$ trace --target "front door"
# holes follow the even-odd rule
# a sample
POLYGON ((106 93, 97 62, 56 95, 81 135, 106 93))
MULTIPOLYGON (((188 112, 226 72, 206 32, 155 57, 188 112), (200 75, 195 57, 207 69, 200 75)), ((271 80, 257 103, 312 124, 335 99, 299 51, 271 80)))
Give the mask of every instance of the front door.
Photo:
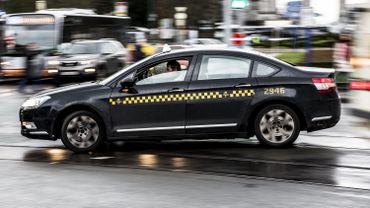
POLYGON ((191 134, 206 133, 236 132, 240 126, 246 111, 255 93, 253 87, 256 81, 251 77, 252 60, 246 57, 241 57, 230 55, 208 55, 204 54, 200 58, 193 76, 187 92, 192 95, 192 99, 187 100, 187 114, 186 132, 191 134))
POLYGON ((122 87, 118 87, 114 89, 111 98, 111 114, 115 132, 119 136, 161 136, 171 134, 181 134, 185 133, 185 118, 186 102, 184 97, 190 78, 188 74, 191 63, 191 58, 187 57, 181 57, 152 64, 136 71, 134 75, 135 79, 135 84, 129 89, 122 89, 122 87))

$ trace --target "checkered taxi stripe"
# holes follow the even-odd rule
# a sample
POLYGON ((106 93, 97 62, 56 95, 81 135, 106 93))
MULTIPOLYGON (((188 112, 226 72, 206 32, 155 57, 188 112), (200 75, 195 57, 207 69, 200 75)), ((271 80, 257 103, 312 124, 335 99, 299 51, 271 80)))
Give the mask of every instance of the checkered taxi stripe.
POLYGON ((254 96, 255 94, 254 89, 245 89, 241 90, 218 91, 196 92, 172 93, 160 95, 130 96, 121 98, 112 99, 110 97, 109 102, 113 105, 127 105, 134 104, 157 103, 161 103, 172 102, 192 100, 212 100, 230 98, 237 98, 254 96))

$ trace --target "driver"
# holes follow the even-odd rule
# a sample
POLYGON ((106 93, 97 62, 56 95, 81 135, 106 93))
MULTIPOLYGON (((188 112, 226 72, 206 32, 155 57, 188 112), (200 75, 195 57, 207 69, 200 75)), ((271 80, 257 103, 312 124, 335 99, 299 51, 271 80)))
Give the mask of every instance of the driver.
POLYGON ((181 71, 181 67, 179 63, 175 60, 170 60, 172 61, 168 61, 167 66, 167 72, 180 71, 181 71))

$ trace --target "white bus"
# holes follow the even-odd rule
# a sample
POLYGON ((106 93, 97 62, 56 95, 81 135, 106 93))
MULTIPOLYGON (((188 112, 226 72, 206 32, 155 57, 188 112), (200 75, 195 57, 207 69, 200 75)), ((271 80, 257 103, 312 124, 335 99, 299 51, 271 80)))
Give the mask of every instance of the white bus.
POLYGON ((46 53, 45 62, 45 69, 42 76, 48 76, 46 68, 53 68, 52 64, 57 62, 51 60, 56 59, 55 53, 59 45, 70 42, 77 39, 91 39, 112 38, 116 39, 124 44, 126 43, 126 30, 130 21, 130 17, 120 17, 104 15, 97 15, 92 10, 78 9, 49 9, 30 13, 10 14, 5 17, 5 37, 6 51, 2 56, 0 76, 5 77, 22 77, 25 75, 26 65, 25 49, 27 44, 33 44, 37 46, 40 51, 46 53))

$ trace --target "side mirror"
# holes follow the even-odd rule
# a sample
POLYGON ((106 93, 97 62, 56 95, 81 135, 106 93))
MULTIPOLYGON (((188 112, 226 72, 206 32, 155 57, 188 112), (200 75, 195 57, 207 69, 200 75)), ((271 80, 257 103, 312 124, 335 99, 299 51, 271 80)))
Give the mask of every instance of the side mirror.
POLYGON ((133 73, 129 75, 124 78, 120 81, 120 84, 123 89, 127 89, 132 87, 133 86, 135 82, 134 77, 134 73, 133 73))

